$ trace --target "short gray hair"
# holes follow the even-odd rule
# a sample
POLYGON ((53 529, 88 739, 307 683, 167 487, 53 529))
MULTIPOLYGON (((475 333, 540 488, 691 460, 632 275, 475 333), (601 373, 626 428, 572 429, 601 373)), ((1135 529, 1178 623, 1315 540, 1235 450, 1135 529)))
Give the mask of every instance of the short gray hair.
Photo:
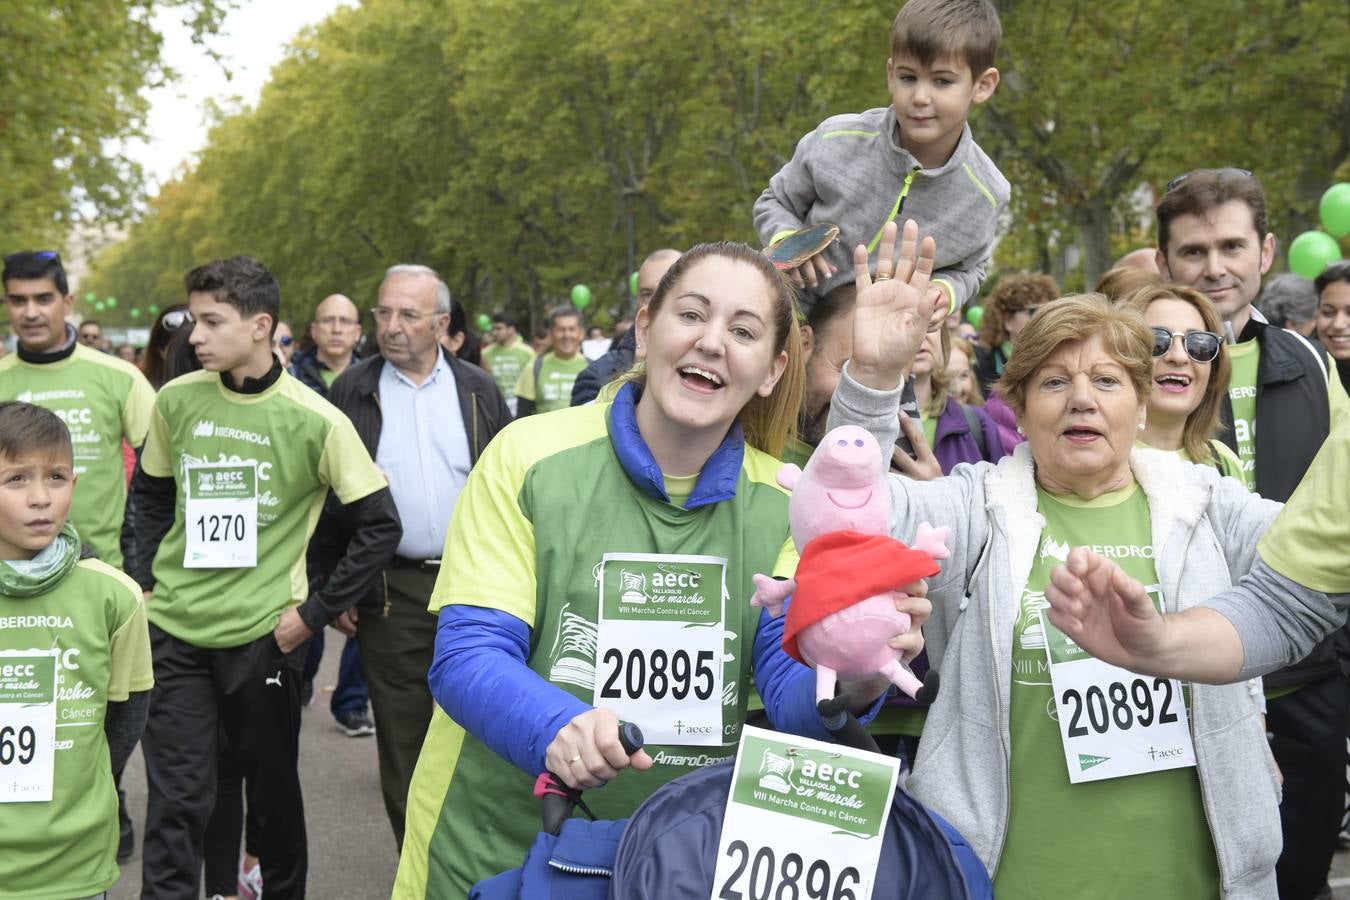
POLYGON ((427 266, 414 264, 398 264, 390 267, 386 270, 379 289, 382 293, 385 284, 391 277, 400 276, 424 276, 432 278, 436 282, 435 301, 435 313, 440 314, 447 314, 451 312, 451 293, 448 287, 441 279, 435 270, 427 266))
POLYGON ((1318 298, 1313 281, 1291 273, 1284 273, 1271 278, 1264 287, 1257 302, 1258 307, 1272 325, 1283 327, 1286 321, 1302 324, 1315 318, 1318 298))
POLYGON ((568 318, 576 318, 580 326, 584 329, 585 325, 585 319, 581 309, 573 305, 564 303, 554 307, 549 311, 548 320, 550 330, 559 319, 568 318))

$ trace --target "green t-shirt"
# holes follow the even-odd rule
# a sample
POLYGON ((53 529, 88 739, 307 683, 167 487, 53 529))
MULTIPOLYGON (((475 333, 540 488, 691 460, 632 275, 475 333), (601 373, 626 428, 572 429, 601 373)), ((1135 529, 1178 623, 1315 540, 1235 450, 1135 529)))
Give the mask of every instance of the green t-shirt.
POLYGON ((542 413, 569 407, 573 386, 577 377, 589 365, 589 361, 580 353, 567 360, 558 359, 551 351, 544 354, 536 383, 534 365, 527 366, 522 372, 515 385, 515 396, 535 402, 535 412, 542 413))
POLYGON ((1219 896, 1217 859, 1203 809, 1199 781, 1194 767, 1071 785, 1061 743, 1045 649, 1044 590, 1053 567, 1063 561, 1071 547, 1087 545, 1118 563, 1127 574, 1150 586, 1150 594, 1158 595, 1148 502, 1136 482, 1090 501, 1038 492, 1038 510, 1047 520, 1014 626, 1010 699, 1011 762, 1009 772, 1011 806, 1007 837, 994 884, 999 899, 1068 897, 1119 898, 1156 897, 1215 898, 1219 896))
POLYGON ((327 387, 331 387, 341 373, 325 366, 323 366, 318 369, 320 377, 323 382, 327 387))
POLYGON ((78 344, 71 355, 57 362, 38 364, 24 362, 16 352, 0 358, 0 400, 30 402, 56 412, 71 430, 76 480, 70 518, 80 535, 102 559, 116 567, 123 565, 119 542, 128 488, 122 448, 123 440, 138 448, 145 439, 155 392, 139 369, 122 360, 78 344))
POLYGON ((0 804, 0 892, 7 898, 55 900, 93 896, 106 890, 117 880, 118 806, 103 723, 108 701, 125 701, 130 693, 150 690, 154 682, 145 608, 139 587, 127 576, 99 560, 87 559, 79 562, 51 591, 25 598, 0 595, 0 650, 61 650, 57 672, 56 747, 51 801, 0 804))
MULTIPOLYGON (((1232 477, 1245 483, 1245 478, 1241 461, 1235 453, 1223 442, 1216 439, 1208 442, 1211 450, 1217 459, 1206 459, 1200 464, 1209 465, 1215 468, 1225 477, 1232 477)), ((1184 448, 1172 451, 1177 457, 1186 462, 1194 462, 1184 448)), ((1136 442, 1136 446, 1150 447, 1141 440, 1136 442)))
POLYGON ((920 422, 924 438, 930 450, 934 447, 936 432, 937 418, 930 416, 926 413, 921 413, 920 422))
POLYGON ((1315 590, 1331 593, 1350 593, 1350 567, 1347 562, 1350 545, 1350 515, 1347 511, 1347 487, 1350 483, 1350 420, 1342 418, 1337 422, 1297 488, 1258 545, 1260 557, 1274 569, 1289 578, 1315 590))
POLYGON ((165 384, 157 399, 141 462, 146 475, 176 479, 175 521, 157 551, 152 571, 157 582, 149 606, 149 621, 179 639, 200 647, 223 648, 244 645, 274 629, 282 612, 308 597, 305 552, 330 487, 344 505, 381 490, 387 483, 345 415, 284 371, 277 381, 259 394, 241 394, 224 388, 219 374, 202 370, 165 384), (186 568, 185 465, 214 462, 257 463, 257 566, 241 568, 186 568))
POLYGON ((1243 465, 1244 479, 1249 490, 1255 490, 1255 469, 1256 463, 1255 444, 1257 375, 1260 351, 1258 341, 1250 340, 1243 343, 1227 345, 1226 350, 1230 358, 1232 370, 1229 391, 1233 412, 1235 432, 1239 456, 1243 465))
POLYGON ((512 347, 495 346, 483 351, 483 357, 499 389, 508 402, 516 397, 516 384, 522 373, 528 370, 535 357, 533 349, 523 340, 518 339, 512 347))
MULTIPOLYGON (((655 765, 646 772, 628 770, 603 788, 586 792, 585 800, 601 819, 630 816, 641 800, 678 775, 733 756, 744 720, 753 644, 761 611, 749 604, 755 573, 792 576, 798 560, 787 522, 788 494, 774 482, 780 462, 746 445, 734 498, 688 510, 655 499, 632 483, 616 457, 606 428, 611 404, 597 403, 514 422, 491 443, 473 470, 455 508, 443 558, 461 561, 441 570, 429 605, 433 613, 452 603, 496 609, 520 619, 532 629, 527 665, 550 683, 590 704, 596 685, 600 567, 605 553, 704 555, 725 558, 725 606, 721 742, 710 746, 647 744, 655 765)), ((504 760, 436 708, 409 792, 404 847, 393 895, 399 898, 464 896, 475 881, 518 864, 539 829, 539 803, 530 793, 534 778, 504 760)))

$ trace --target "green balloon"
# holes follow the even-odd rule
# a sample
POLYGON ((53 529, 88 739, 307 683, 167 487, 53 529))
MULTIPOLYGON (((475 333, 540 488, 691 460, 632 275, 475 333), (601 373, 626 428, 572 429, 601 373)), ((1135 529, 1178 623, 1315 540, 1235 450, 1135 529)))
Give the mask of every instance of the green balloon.
POLYGON ((94 303, 97 299, 95 294, 91 292, 86 294, 84 299, 86 303, 94 303))
POLYGON ((638 293, 638 272, 635 271, 631 273, 629 281, 630 293, 632 296, 636 297, 638 293))
POLYGON ((117 299, 114 297, 108 297, 105 301, 106 307, 110 309, 115 309, 117 306, 117 299))
POLYGON ((1350 182, 1342 182, 1334 185, 1325 192, 1319 204, 1319 212, 1322 225, 1334 238, 1341 238, 1350 232, 1350 182))
POLYGON ((490 329, 492 322, 491 317, 484 313, 478 316, 476 321, 480 331, 485 332, 490 329))
POLYGON ((151 304, 149 307, 149 313, 153 315, 158 315, 159 311, 159 307, 155 304, 151 304))
POLYGON ((129 312, 131 319, 139 319, 141 315, 141 311, 139 308, 133 307, 129 312))
POLYGON ((587 285, 581 284, 577 284, 571 290, 571 302, 579 309, 584 309, 590 304, 591 298, 591 292, 587 285))
POLYGON ((1322 273, 1328 263, 1338 260, 1341 256, 1338 243, 1330 234, 1318 231, 1307 231, 1295 238, 1288 248, 1288 260, 1291 271, 1300 276, 1309 279, 1314 279, 1322 273))
POLYGON ((100 312, 105 309, 105 305, 103 301, 96 301, 94 305, 95 310, 100 312))
POLYGON ((978 329, 981 324, 984 312, 982 306, 973 306, 968 309, 966 313, 966 321, 978 329))

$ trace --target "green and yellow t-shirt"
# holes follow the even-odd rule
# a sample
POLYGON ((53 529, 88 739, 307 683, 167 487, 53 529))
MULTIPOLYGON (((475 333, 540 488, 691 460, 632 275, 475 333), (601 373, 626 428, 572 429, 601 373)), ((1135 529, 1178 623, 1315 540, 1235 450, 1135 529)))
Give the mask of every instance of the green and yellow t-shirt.
MULTIPOLYGON (((723 731, 720 746, 647 745, 656 764, 648 771, 627 770, 604 788, 586 792, 586 801, 601 819, 630 816, 641 800, 678 775, 733 756, 744 721, 754 639, 761 611, 749 604, 755 572, 791 576, 798 560, 787 522, 788 494, 774 482, 780 462, 746 445, 733 499, 688 509, 655 499, 632 482, 617 458, 607 430, 611 403, 597 403, 515 421, 484 451, 456 505, 444 555, 458 563, 442 568, 429 606, 433 613, 452 603, 506 611, 531 627, 528 666, 549 682, 591 704, 596 685, 600 566, 605 553, 704 555, 726 559, 722 713, 723 731)), ((519 864, 539 828, 539 802, 531 793, 534 777, 518 770, 436 708, 409 792, 405 840, 393 896, 400 898, 464 896, 475 881, 519 864)), ((666 485, 678 494, 693 488, 688 479, 666 477, 666 485)))
POLYGON ((1010 815, 1005 846, 995 878, 995 893, 1001 899, 1062 897, 1125 898, 1148 897, 1219 897, 1217 858, 1205 818, 1198 775, 1194 767, 1071 785, 1063 752, 1045 646, 1044 591, 1054 566, 1064 561, 1071 547, 1086 545, 1114 561, 1158 596, 1148 501, 1134 481, 1124 489, 1088 501, 1038 490, 1038 509, 1046 522, 1014 627, 1010 700, 1010 815))
POLYGON ((1259 343, 1254 339, 1242 343, 1226 345, 1226 350, 1231 362, 1231 376, 1229 392, 1233 412, 1235 435, 1238 448, 1238 455, 1242 463, 1245 481, 1249 490, 1255 491, 1255 474, 1256 458, 1255 443, 1257 378, 1260 354, 1259 343))
POLYGON ((1297 488, 1258 545, 1258 553, 1267 564, 1283 575, 1314 590, 1330 593, 1350 593, 1350 568, 1347 564, 1347 550, 1350 546, 1350 515, 1346 508, 1347 487, 1350 483, 1350 422, 1343 418, 1337 422, 1297 488))
POLYGON ((536 413, 548 412, 569 407, 573 387, 577 378, 590 363, 580 352, 568 360, 559 359, 551 351, 544 354, 538 366, 538 376, 536 380, 534 365, 527 366, 518 378, 514 388, 516 397, 534 401, 536 413))
POLYGON ((276 382, 258 394, 241 394, 225 388, 218 373, 198 371, 164 385, 156 402, 141 464, 148 476, 176 478, 177 493, 174 523, 158 548, 152 570, 157 583, 149 605, 150 622, 181 640, 209 649, 244 645, 274 629, 282 612, 308 597, 305 552, 330 487, 345 505, 382 489, 387 482, 370 457, 348 417, 284 371, 276 382), (257 516, 257 566, 249 568, 185 568, 186 530, 185 465, 216 462, 256 464, 257 516))
POLYGON ((77 479, 69 518, 83 539, 104 560, 117 568, 123 565, 119 542, 128 489, 122 447, 123 440, 138 448, 145 439, 155 392, 138 368, 120 359, 77 344, 70 356, 55 362, 36 364, 23 361, 16 352, 0 359, 0 400, 29 402, 56 412, 70 428, 77 479))
MULTIPOLYGON (((1222 476, 1235 478, 1246 483, 1246 479, 1241 460, 1234 451, 1221 441, 1217 440, 1209 440, 1208 445, 1215 458, 1203 460, 1201 464, 1210 466, 1218 470, 1222 476)), ((1184 448, 1173 451, 1163 451, 1173 453, 1184 462, 1195 462, 1184 448)), ((1151 449, 1161 449, 1151 447, 1142 441, 1137 441, 1136 446, 1145 447, 1151 449)))
POLYGON ((54 900, 98 895, 117 881, 118 805, 103 725, 108 701, 125 701, 130 693, 150 690, 154 681, 145 609, 139 587, 123 573, 96 559, 81 560, 56 587, 45 593, 23 598, 0 595, 0 650, 58 650, 56 747, 51 801, 0 804, 0 830, 5 850, 0 855, 0 890, 6 898, 54 900))
POLYGON ((516 385, 523 372, 528 371, 535 357, 535 353, 527 342, 517 339, 514 345, 509 347, 495 345, 483 351, 484 360, 504 398, 510 403, 516 396, 516 385))

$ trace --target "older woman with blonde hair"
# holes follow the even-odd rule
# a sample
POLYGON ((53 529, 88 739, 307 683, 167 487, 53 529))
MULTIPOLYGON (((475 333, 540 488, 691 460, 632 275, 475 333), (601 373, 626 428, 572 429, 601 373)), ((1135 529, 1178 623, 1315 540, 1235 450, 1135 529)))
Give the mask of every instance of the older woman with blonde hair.
MULTIPOLYGON (((1175 454, 1136 446, 1154 386, 1154 335, 1140 315, 1094 294, 1056 299, 1027 323, 998 385, 1027 439, 998 464, 976 463, 930 483, 890 476, 891 534, 912 535, 923 521, 953 529, 952 556, 928 585, 932 611, 925 633, 929 655, 943 674, 943 688, 929 713, 909 789, 959 829, 993 875, 999 899, 1057 896, 1273 897, 1280 842, 1279 785, 1254 698, 1246 680, 1299 658, 1339 622, 1327 596, 1285 580, 1257 558, 1257 543, 1280 509, 1209 466, 1186 463, 1175 454), (1059 625, 1083 635, 1080 621, 1047 610, 1067 567, 1082 575, 1086 561, 1109 559, 1112 575, 1142 585, 1133 617, 1161 619, 1148 653, 1129 657, 1132 670, 1089 655, 1059 625), (1206 605, 1209 597, 1247 577, 1254 585, 1223 606, 1206 605)), ((858 258, 854 347, 833 400, 831 424, 861 424, 885 445, 894 438, 901 372, 922 342, 931 304, 924 300, 933 249, 909 224, 894 266, 893 228, 883 239, 875 284, 858 258)))
POLYGON ((1230 378, 1230 362, 1223 350, 1222 321, 1208 296, 1191 288, 1173 284, 1146 284, 1121 300, 1124 307, 1140 313, 1153 334, 1153 387, 1149 394, 1147 418, 1139 440, 1143 445, 1180 454, 1184 460, 1214 466, 1223 474, 1243 480, 1242 462, 1234 451, 1215 437, 1220 428, 1220 415, 1230 378))

